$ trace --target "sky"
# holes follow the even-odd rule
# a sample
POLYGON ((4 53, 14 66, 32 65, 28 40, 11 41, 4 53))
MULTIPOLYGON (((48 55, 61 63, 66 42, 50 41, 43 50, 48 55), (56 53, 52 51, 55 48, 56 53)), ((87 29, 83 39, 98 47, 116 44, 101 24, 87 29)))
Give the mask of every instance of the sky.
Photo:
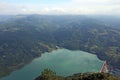
POLYGON ((60 15, 67 14, 94 14, 101 15, 99 14, 104 15, 119 15, 120 13, 120 0, 0 0, 0 14, 14 14, 12 15, 21 14, 49 14, 47 15, 52 14, 59 14, 57 15, 62 14, 60 15))

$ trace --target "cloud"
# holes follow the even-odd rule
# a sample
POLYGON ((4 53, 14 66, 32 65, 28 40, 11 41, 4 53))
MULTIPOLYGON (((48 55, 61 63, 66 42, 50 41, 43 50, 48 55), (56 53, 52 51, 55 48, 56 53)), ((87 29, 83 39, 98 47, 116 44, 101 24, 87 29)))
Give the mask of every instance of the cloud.
POLYGON ((47 7, 43 9, 39 12, 42 14, 63 14, 67 11, 66 10, 62 8, 50 7, 52 8, 47 7))
POLYGON ((120 5, 120 0, 70 0, 74 3, 76 3, 81 4, 79 3, 83 4, 81 3, 87 4, 88 4, 88 3, 92 5, 103 4, 114 4, 119 3, 120 5))
POLYGON ((6 2, 1 2, 0 5, 0 14, 64 14, 66 10, 62 8, 55 6, 57 5, 54 6, 42 4, 37 5, 35 4, 14 4, 6 2))
POLYGON ((15 12, 18 8, 17 6, 17 8, 11 4, 4 2, 0 2, 0 12, 1 10, 0 14, 4 14, 11 13, 15 12))
POLYGON ((76 4, 74 8, 79 10, 80 12, 80 9, 82 13, 85 14, 120 14, 120 0, 72 0, 71 4, 76 4))
POLYGON ((6 2, 2 2, 4 1, 0 2, 0 14, 30 14, 35 13, 36 9, 35 11, 35 4, 14 4, 6 2))
POLYGON ((30 3, 32 4, 28 3, 12 3, 6 2, 2 0, 0 0, 0 14, 120 14, 120 0, 65 0, 69 2, 68 3, 56 4, 46 4, 30 3))

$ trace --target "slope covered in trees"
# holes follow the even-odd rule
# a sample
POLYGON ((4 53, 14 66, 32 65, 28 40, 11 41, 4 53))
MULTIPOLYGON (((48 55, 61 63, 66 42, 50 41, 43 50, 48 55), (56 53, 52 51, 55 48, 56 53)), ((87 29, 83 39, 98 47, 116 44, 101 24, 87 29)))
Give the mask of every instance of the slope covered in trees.
POLYGON ((116 77, 112 75, 105 73, 84 73, 80 74, 82 73, 71 75, 73 76, 64 77, 58 76, 55 74, 56 73, 48 69, 45 69, 40 76, 35 79, 36 80, 120 80, 120 78, 118 77, 116 77))
POLYGON ((1 76, 5 75, 10 72, 25 65, 25 64, 30 62, 33 59, 39 56, 43 53, 47 51, 51 51, 57 48, 55 47, 57 46, 73 50, 81 50, 89 52, 97 55, 100 59, 108 61, 110 65, 111 65, 116 68, 120 68, 120 36, 120 30, 119 28, 115 28, 111 25, 107 25, 100 20, 98 19, 94 19, 89 17, 83 16, 71 16, 73 15, 65 16, 54 16, 28 15, 20 15, 16 16, 13 16, 4 20, 0 20, 0 74, 1 76))

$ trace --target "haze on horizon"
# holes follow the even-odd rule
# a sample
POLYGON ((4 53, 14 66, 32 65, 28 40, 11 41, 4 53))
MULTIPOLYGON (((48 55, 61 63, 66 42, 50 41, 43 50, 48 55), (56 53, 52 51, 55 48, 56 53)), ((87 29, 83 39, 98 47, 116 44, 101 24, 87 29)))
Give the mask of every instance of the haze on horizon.
POLYGON ((3 15, 10 14, 8 15, 14 14, 12 15, 21 14, 56 14, 60 15, 67 14, 91 14, 104 15, 108 14, 106 15, 119 15, 120 13, 120 0, 0 0, 0 15, 5 14, 3 15))

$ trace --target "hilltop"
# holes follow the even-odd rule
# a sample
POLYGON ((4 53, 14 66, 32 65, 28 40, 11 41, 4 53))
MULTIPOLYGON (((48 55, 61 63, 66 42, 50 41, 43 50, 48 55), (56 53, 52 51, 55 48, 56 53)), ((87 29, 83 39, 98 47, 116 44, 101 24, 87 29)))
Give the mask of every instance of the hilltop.
POLYGON ((45 69, 40 76, 35 79, 36 80, 120 80, 120 78, 118 77, 116 77, 110 74, 106 73, 83 73, 75 74, 71 76, 66 77, 58 76, 55 74, 56 73, 48 69, 45 69))

